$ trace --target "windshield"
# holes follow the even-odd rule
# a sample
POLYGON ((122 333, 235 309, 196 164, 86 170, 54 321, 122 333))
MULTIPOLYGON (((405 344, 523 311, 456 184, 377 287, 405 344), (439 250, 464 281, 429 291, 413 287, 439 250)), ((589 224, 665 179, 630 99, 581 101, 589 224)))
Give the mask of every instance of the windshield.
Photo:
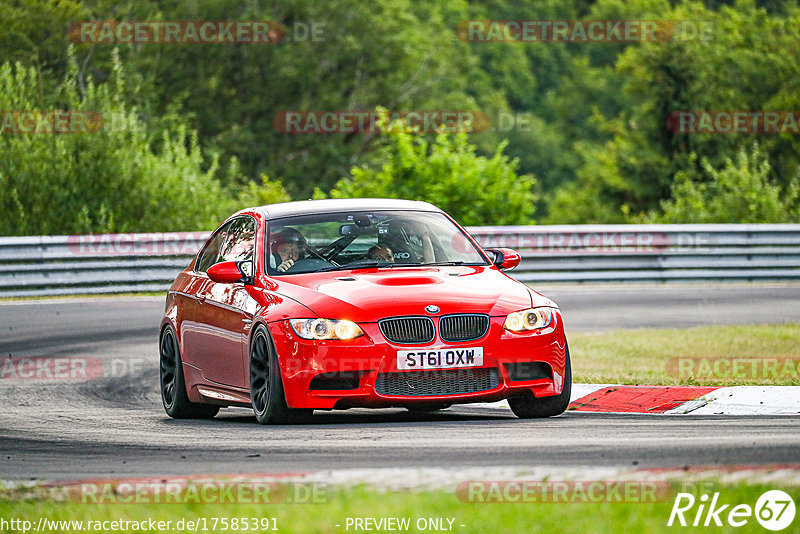
POLYGON ((390 268, 398 266, 445 265, 488 265, 487 261, 456 225, 441 213, 413 211, 360 211, 356 212, 329 213, 281 218, 269 221, 267 236, 267 271, 270 276, 361 268, 390 268))

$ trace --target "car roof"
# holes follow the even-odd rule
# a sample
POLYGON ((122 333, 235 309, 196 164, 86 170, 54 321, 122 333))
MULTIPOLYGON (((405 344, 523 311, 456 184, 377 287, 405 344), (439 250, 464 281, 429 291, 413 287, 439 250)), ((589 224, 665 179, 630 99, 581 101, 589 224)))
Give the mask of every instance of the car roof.
POLYGON ((236 213, 251 212, 261 212, 265 218, 270 219, 288 216, 357 210, 408 210, 441 212, 442 210, 427 202, 396 199, 378 198, 355 198, 351 199, 331 199, 300 201, 274 204, 244 209, 236 213))

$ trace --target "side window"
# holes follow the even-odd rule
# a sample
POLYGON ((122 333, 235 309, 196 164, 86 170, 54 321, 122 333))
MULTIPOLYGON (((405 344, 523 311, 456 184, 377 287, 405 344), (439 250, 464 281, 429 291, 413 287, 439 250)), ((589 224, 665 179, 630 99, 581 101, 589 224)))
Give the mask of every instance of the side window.
POLYGON ((221 246, 217 262, 230 261, 244 261, 253 259, 255 246, 255 221, 250 217, 242 217, 232 221, 224 241, 221 246))
POLYGON ((199 258, 194 271, 201 272, 206 272, 208 268, 217 263, 221 246, 225 242, 227 235, 232 223, 229 222, 220 229, 207 244, 199 258))

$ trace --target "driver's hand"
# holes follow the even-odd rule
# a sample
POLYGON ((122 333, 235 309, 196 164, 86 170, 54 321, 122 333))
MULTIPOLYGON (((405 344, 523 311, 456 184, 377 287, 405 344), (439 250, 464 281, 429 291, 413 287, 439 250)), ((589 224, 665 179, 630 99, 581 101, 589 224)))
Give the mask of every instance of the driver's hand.
POLYGON ((277 269, 280 272, 284 272, 286 271, 294 265, 294 260, 288 259, 287 259, 278 266, 277 269))

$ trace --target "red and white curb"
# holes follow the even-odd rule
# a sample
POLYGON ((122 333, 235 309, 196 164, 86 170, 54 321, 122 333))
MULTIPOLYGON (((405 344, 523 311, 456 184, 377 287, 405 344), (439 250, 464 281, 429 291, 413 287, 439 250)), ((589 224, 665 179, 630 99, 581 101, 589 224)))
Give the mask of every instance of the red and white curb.
MULTIPOLYGON (((619 385, 597 384, 573 384, 570 406, 567 410, 579 412, 714 415, 800 415, 800 386, 735 386, 731 387, 619 385)), ((507 401, 469 405, 495 409, 509 409, 507 401)))
POLYGON ((800 386, 736 386, 718 388, 694 400, 685 403, 666 413, 717 415, 800 415, 800 386))

